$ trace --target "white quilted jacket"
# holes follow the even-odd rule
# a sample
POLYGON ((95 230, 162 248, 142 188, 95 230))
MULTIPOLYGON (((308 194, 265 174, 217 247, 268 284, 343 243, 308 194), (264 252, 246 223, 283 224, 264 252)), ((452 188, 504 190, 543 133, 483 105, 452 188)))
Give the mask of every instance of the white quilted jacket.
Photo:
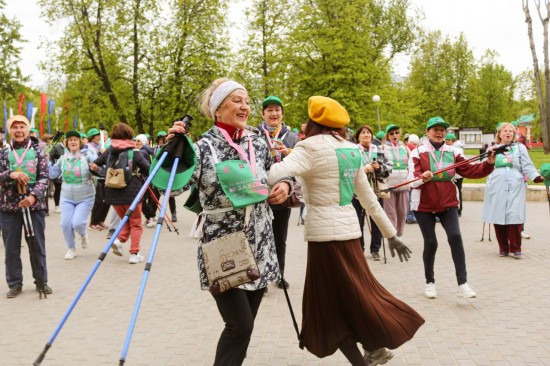
MULTIPOLYGON (((306 139, 296 144, 293 150, 281 163, 273 164, 268 173, 268 183, 272 185, 282 178, 290 176, 297 176, 301 185, 307 207, 307 216, 304 233, 305 241, 341 241, 359 238, 361 233, 355 209, 351 204, 344 206, 339 205, 340 197, 339 174, 338 163, 335 148, 357 148, 357 146, 347 141, 341 141, 330 135, 318 135, 306 139)), ((369 184, 366 176, 361 169, 355 180, 355 192, 362 205, 373 218, 385 238, 390 238, 396 235, 396 231, 379 204, 375 195, 369 184)))

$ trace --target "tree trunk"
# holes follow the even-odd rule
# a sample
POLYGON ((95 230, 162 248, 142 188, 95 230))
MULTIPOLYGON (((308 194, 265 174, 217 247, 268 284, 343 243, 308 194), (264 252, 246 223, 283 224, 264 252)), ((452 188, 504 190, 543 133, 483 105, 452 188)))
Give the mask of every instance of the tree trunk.
POLYGON ((549 118, 550 114, 550 93, 545 91, 550 91, 550 71, 548 49, 548 17, 550 14, 550 5, 547 0, 545 1, 546 13, 546 18, 542 18, 540 7, 540 2, 536 2, 539 18, 543 26, 543 42, 544 64, 544 90, 541 77, 538 59, 533 36, 532 21, 527 0, 522 0, 522 5, 528 29, 528 35, 533 61, 533 70, 537 92, 538 107, 540 116, 541 132, 545 154, 550 154, 550 122, 549 118))
POLYGON ((140 58, 139 49, 138 24, 140 16, 140 10, 141 0, 136 0, 134 10, 133 35, 133 63, 132 86, 133 97, 135 108, 135 121, 137 128, 139 134, 144 132, 143 122, 142 107, 140 98, 139 87, 139 66, 140 58))

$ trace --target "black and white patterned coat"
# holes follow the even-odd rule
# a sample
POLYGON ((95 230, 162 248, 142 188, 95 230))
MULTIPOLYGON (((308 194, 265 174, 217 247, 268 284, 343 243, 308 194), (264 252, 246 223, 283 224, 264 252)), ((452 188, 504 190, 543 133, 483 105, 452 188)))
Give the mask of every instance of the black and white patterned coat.
MULTIPOLYGON (((203 139, 208 139, 215 151, 219 161, 236 160, 242 159, 238 152, 226 141, 218 127, 214 126, 203 135, 201 139, 194 145, 197 156, 197 165, 190 182, 197 185, 199 189, 199 200, 204 210, 209 211, 233 207, 232 203, 224 193, 216 174, 214 159, 210 147, 203 139)), ((239 288, 246 290, 256 290, 266 287, 270 282, 279 281, 280 273, 276 255, 272 227, 272 213, 267 202, 263 200, 252 207, 249 223, 246 229, 246 236, 255 254, 261 275, 259 279, 252 283, 239 286, 239 288)), ((208 242, 225 235, 243 230, 245 219, 245 208, 218 213, 203 213, 203 233, 201 241, 208 242)), ((256 164, 256 175, 262 183, 267 184, 267 173, 273 162, 268 146, 255 128, 247 127, 247 131, 252 141, 255 152, 256 164)), ((203 289, 208 289, 208 283, 201 249, 199 244, 198 253, 198 264, 200 275, 200 284, 203 289)), ((249 156, 248 137, 245 136, 239 140, 235 141, 245 152, 249 156)))

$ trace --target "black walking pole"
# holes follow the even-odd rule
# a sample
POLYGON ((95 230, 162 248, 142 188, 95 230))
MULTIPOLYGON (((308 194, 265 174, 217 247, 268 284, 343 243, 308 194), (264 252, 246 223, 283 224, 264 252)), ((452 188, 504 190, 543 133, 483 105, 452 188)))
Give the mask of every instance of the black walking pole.
POLYGON ((118 226, 111 238, 100 254, 95 264, 85 280, 79 291, 46 344, 44 349, 33 364, 35 366, 39 366, 45 357, 47 352, 53 343, 87 287, 102 262, 111 248, 118 235, 141 200, 141 198, 154 177, 157 173, 168 156, 168 152, 164 152, 160 158, 159 163, 152 171, 124 216, 118 226))
POLYGON ((185 144, 190 142, 185 136, 176 136, 176 143, 166 149, 174 158, 173 164, 165 191, 162 205, 160 210, 154 235, 143 275, 142 281, 132 316, 119 362, 119 366, 123 366, 125 362, 133 333, 148 278, 162 227, 172 188, 179 164, 181 158, 184 150, 185 144))
MULTIPOLYGON (((303 338, 300 334, 298 326, 293 309, 288 292, 287 287, 288 286, 284 285, 283 286, 283 288, 288 307, 290 312, 293 323, 297 336, 299 342, 299 346, 302 350, 304 348, 303 339, 303 338)), ((285 284, 286 282, 282 273, 281 274, 281 280, 283 284, 285 284)))
MULTIPOLYGON (((42 295, 47 299, 47 294, 44 281, 44 269, 42 266, 40 258, 39 251, 35 236, 30 209, 26 207, 21 207, 21 211, 22 211, 25 236, 29 248, 31 267, 36 283, 36 288, 39 293, 39 298, 42 299, 42 295)), ((27 185, 17 183, 17 187, 20 199, 24 199, 26 196, 27 185)))

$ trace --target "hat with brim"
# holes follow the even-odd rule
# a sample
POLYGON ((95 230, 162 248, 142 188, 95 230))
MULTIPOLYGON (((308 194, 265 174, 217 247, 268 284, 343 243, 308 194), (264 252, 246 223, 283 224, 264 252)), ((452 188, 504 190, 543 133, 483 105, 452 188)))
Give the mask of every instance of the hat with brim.
POLYGON ((375 136, 376 136, 376 138, 380 140, 384 138, 385 136, 385 132, 383 131, 378 131, 375 136))
POLYGON ((92 128, 88 130, 87 135, 90 139, 91 138, 97 135, 100 135, 100 131, 96 128, 92 128))
POLYGON ((391 124, 387 126, 385 132, 386 134, 390 132, 389 131, 396 129, 400 129, 401 128, 397 125, 395 124, 391 124))
MULTIPOLYGON (((197 163, 197 159, 192 141, 188 136, 184 135, 183 138, 184 147, 181 160, 179 161, 171 190, 174 191, 182 189, 183 187, 187 185, 195 169, 197 163)), ((173 158, 169 156, 165 159, 155 175, 151 183, 156 187, 162 191, 166 191, 174 160, 173 158)), ((149 173, 151 174, 160 160, 168 145, 166 143, 159 151, 152 162, 149 173)))
POLYGON ((267 107, 267 106, 272 105, 278 105, 282 107, 283 107, 283 105, 281 99, 276 96, 269 96, 263 100, 262 103, 262 109, 268 108, 267 107))
POLYGON ((455 134, 451 133, 449 133, 445 136, 445 140, 454 140, 452 141, 456 140, 456 138, 455 134))
POLYGON ((547 187, 550 186, 550 163, 544 163, 541 165, 540 172, 541 176, 542 176, 545 178, 544 183, 547 187))
POLYGON ((439 126, 443 126, 445 128, 449 128, 450 126, 450 124, 448 123, 442 118, 438 116, 437 116, 429 119, 426 127, 426 130, 428 130, 433 127, 439 126))
POLYGON ((311 120, 323 126, 334 128, 343 128, 350 122, 350 118, 345 108, 332 98, 321 96, 313 96, 308 99, 308 114, 311 120))
POLYGON ((65 137, 68 139, 70 137, 76 137, 80 139, 82 138, 81 133, 78 131, 72 130, 65 133, 65 137))
POLYGON ((25 124, 29 129, 30 127, 30 123, 28 119, 25 116, 21 115, 15 115, 13 116, 7 120, 7 125, 8 131, 10 130, 13 123, 16 122, 21 122, 25 124))

